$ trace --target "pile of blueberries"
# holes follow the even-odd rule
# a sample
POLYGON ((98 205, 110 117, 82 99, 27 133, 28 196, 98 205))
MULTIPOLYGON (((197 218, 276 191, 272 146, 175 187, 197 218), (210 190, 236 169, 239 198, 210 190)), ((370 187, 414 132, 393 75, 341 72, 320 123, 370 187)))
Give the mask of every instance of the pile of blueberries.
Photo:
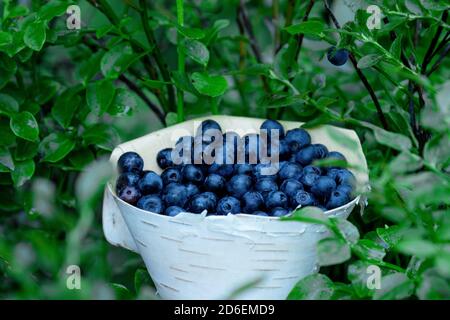
MULTIPOLYGON (((174 164, 173 149, 169 148, 158 151, 157 162, 162 171, 161 176, 153 171, 143 171, 144 161, 136 152, 125 152, 118 160, 119 176, 116 183, 116 192, 119 198, 144 210, 174 217, 181 212, 201 213, 207 210, 208 215, 222 215, 242 213, 264 216, 284 216, 299 207, 316 206, 325 211, 344 205, 354 198, 352 194, 356 179, 348 169, 335 166, 321 167, 311 165, 315 159, 332 159, 331 163, 342 163, 347 160, 341 153, 329 150, 322 144, 311 144, 311 137, 306 130, 299 128, 290 130, 285 133, 283 126, 275 120, 265 120, 260 128, 260 134, 249 134, 241 137, 234 132, 223 133, 221 142, 224 157, 235 154, 240 142, 246 156, 243 163, 236 163, 223 162, 208 164, 196 161, 188 163, 174 164), (272 132, 278 132, 277 149, 279 158, 278 171, 270 175, 261 169, 269 166, 258 157, 263 135, 270 141, 272 132), (257 161, 250 161, 250 156, 257 154, 257 161), (257 144, 250 143, 256 139, 257 144)), ((182 137, 175 145, 186 144, 194 150, 196 144, 201 144, 200 150, 204 150, 211 142, 210 130, 219 130, 222 135, 220 124, 212 120, 204 120, 198 130, 195 137, 182 137)), ((192 159, 198 156, 192 151, 192 159)))

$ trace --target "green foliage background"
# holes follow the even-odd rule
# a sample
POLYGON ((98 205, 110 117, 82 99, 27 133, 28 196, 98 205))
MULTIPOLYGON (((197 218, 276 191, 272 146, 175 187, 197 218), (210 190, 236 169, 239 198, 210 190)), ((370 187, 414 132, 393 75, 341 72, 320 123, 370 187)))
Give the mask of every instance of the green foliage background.
POLYGON ((448 2, 427 0, 373 1, 335 1, 327 11, 324 1, 275 0, 271 1, 159 0, 23 1, 3 0, 0 7, 0 299, 107 298, 155 298, 154 287, 139 256, 106 243, 101 230, 101 199, 103 184, 111 174, 106 158, 116 144, 189 118, 207 114, 227 114, 304 121, 307 128, 326 123, 355 129, 362 141, 370 170, 371 188, 364 214, 354 211, 349 223, 326 219, 314 210, 297 214, 296 219, 316 219, 333 230, 333 235, 318 244, 320 273, 300 281, 289 297, 294 299, 450 299, 450 293, 450 130, 450 90, 448 2), (324 57, 331 44, 348 49, 352 59, 343 67, 334 67, 324 57), (79 265, 82 273, 82 290, 68 290, 66 268, 73 264, 79 265), (368 265, 378 265, 383 273, 381 290, 369 290, 366 285, 368 265), (68 30, 66 10, 71 3, 81 7, 82 30, 68 30), (381 28, 369 30, 366 25, 369 15, 365 10, 368 4, 378 4, 383 14, 381 28), (340 24, 336 26, 329 11, 334 12, 340 24))

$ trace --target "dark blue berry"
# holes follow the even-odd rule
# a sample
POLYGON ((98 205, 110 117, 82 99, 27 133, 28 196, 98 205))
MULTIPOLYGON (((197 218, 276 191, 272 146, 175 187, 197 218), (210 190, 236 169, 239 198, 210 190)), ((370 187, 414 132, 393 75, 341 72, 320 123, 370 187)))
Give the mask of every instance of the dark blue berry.
POLYGON ((143 159, 135 152, 127 152, 123 154, 122 154, 118 160, 118 169, 119 173, 130 172, 132 172, 140 174, 143 169, 144 163, 143 159))
POLYGON ((346 194, 349 198, 349 200, 352 196, 353 188, 351 185, 344 184, 341 184, 336 187, 336 190, 346 194))
POLYGON ((177 215, 182 212, 185 212, 186 210, 180 207, 176 206, 171 206, 165 209, 165 215, 173 217, 177 215))
POLYGON ((241 212, 240 201, 234 197, 228 196, 219 200, 218 204, 217 205, 217 214, 222 215, 226 215, 229 213, 233 214, 237 214, 241 212))
POLYGON ((206 177, 206 178, 204 182, 204 188, 209 191, 214 192, 218 194, 222 193, 225 191, 226 181, 224 177, 220 175, 216 174, 211 174, 206 177))
POLYGON ((254 213, 252 212, 257 211, 263 207, 264 203, 264 201, 263 197, 260 192, 254 191, 247 191, 242 197, 242 208, 243 212, 248 213, 254 213))
POLYGON ((281 191, 273 191, 268 194, 268 195, 266 199, 266 204, 267 208, 273 208, 278 207, 287 208, 289 204, 288 198, 286 194, 281 191))
POLYGON ((187 193, 187 197, 190 198, 195 195, 199 193, 200 191, 198 187, 194 184, 192 183, 188 183, 185 185, 187 193))
POLYGON ((335 168, 333 167, 331 168, 327 168, 327 172, 326 175, 330 177, 335 180, 336 180, 337 175, 340 169, 339 168, 335 168))
POLYGON ((291 198, 295 195, 297 191, 302 190, 303 190, 303 186, 298 180, 294 179, 286 179, 288 180, 284 180, 280 187, 280 191, 284 192, 287 196, 291 198))
POLYGON ((284 160, 289 158, 291 154, 291 153, 288 142, 284 139, 279 141, 279 159, 284 160))
POLYGON ((235 164, 234 167, 234 174, 241 174, 252 175, 253 173, 253 169, 254 165, 247 163, 243 163, 245 164, 235 164))
POLYGON ((292 162, 287 162, 279 171, 279 176, 280 180, 293 179, 299 180, 301 178, 302 174, 302 168, 299 164, 292 162))
POLYGON ((331 194, 330 198, 328 201, 326 205, 326 208, 330 210, 344 205, 349 202, 349 198, 347 194, 338 190, 334 190, 331 194))
POLYGON ((278 121, 274 120, 270 120, 268 119, 263 122, 260 127, 260 131, 261 135, 266 134, 269 140, 270 140, 272 136, 272 130, 276 131, 278 134, 279 139, 285 138, 284 137, 284 129, 283 127, 278 121))
POLYGON ((317 202, 314 196, 306 191, 302 190, 300 190, 293 196, 291 205, 295 208, 299 206, 303 207, 308 206, 314 206, 317 202))
POLYGON ((286 133, 285 141, 287 142, 287 143, 292 153, 296 153, 297 152, 302 148, 310 144, 311 142, 311 138, 309 134, 306 130, 298 128, 290 130, 286 133))
POLYGON ((203 121, 199 127, 198 126, 196 137, 201 137, 201 141, 208 143, 214 141, 214 136, 218 135, 222 135, 221 128, 219 124, 215 121, 210 119, 203 121))
POLYGON ((218 174, 222 176, 227 179, 228 178, 232 176, 234 172, 234 165, 232 164, 218 164, 214 163, 210 165, 208 169, 208 173, 213 174, 213 173, 218 174))
POLYGON ((207 210, 207 212, 214 212, 214 211, 216 207, 216 199, 212 196, 206 192, 205 193, 201 193, 196 195, 191 199, 189 207, 190 212, 197 213, 201 213, 205 210, 207 210))
POLYGON ((184 182, 188 182, 196 184, 199 184, 203 182, 204 178, 202 170, 197 166, 192 164, 187 164, 182 167, 181 172, 182 178, 184 182))
POLYGON ((116 193, 119 194, 122 189, 127 186, 136 186, 140 178, 140 175, 136 173, 132 172, 125 172, 121 174, 120 174, 116 182, 116 193))
POLYGON ((227 184, 227 190, 229 194, 239 199, 240 198, 249 190, 251 189, 252 183, 252 179, 251 177, 247 175, 240 174, 238 175, 233 176, 227 184))
POLYGON ((337 184, 344 184, 352 186, 354 186, 356 182, 356 179, 352 172, 346 169, 339 169, 337 173, 335 179, 337 184))
POLYGON ((175 167, 169 167, 162 172, 161 177, 164 185, 168 185, 171 183, 179 183, 182 181, 182 177, 181 173, 179 169, 175 167))
POLYGON ((296 162, 304 166, 311 164, 312 162, 315 158, 315 148, 311 145, 309 145, 299 150, 296 154, 295 158, 296 162))
POLYGON ((338 160, 346 162, 347 161, 345 157, 342 153, 336 151, 332 151, 328 153, 327 158, 327 159, 334 160, 338 160))
POLYGON ((269 163, 258 163, 253 167, 253 171, 254 177, 258 180, 264 178, 278 179, 277 178, 277 173, 278 171, 276 166, 269 163))
POLYGON ((311 173, 304 175, 300 178, 300 182, 302 183, 304 187, 309 188, 311 188, 316 182, 320 177, 320 176, 314 173, 311 173))
POLYGON ((160 197, 155 195, 149 195, 141 197, 137 203, 137 207, 144 210, 155 213, 159 214, 163 213, 164 209, 164 206, 162 201, 160 197))
POLYGON ((119 192, 118 196, 120 199, 128 203, 133 205, 137 203, 137 202, 141 197, 141 193, 138 188, 137 186, 126 186, 119 192))
POLYGON ((319 175, 323 174, 322 173, 321 169, 318 167, 310 165, 303 167, 303 175, 307 174, 312 173, 319 175))
POLYGON ((315 197, 320 199, 327 200, 329 197, 331 193, 336 187, 336 182, 331 178, 327 176, 322 176, 317 179, 317 180, 315 184, 311 187, 311 191, 315 196, 315 197))
POLYGON ((260 211, 256 211, 252 213, 255 215, 260 216, 269 216, 266 212, 260 211))
POLYGON ((348 50, 342 48, 338 49, 334 46, 333 46, 328 49, 327 54, 327 58, 329 62, 336 66, 340 66, 344 65, 347 61, 349 56, 349 54, 348 50))
POLYGON ((328 150, 327 147, 322 144, 313 144, 312 146, 314 147, 315 153, 315 159, 321 159, 326 158, 328 154, 328 150))
POLYGON ((139 181, 138 184, 139 188, 144 195, 149 194, 153 194, 161 192, 161 191, 163 187, 163 182, 161 177, 156 173, 152 171, 147 171, 142 177, 139 181))
POLYGON ((158 166, 162 169, 165 169, 174 165, 173 161, 172 160, 172 153, 173 149, 171 148, 166 148, 161 150, 160 150, 157 155, 157 162, 158 166))
POLYGON ((255 184, 255 189, 262 194, 265 199, 270 192, 274 191, 278 191, 278 186, 275 180, 271 178, 262 178, 258 180, 257 180, 255 184))
POLYGON ((271 210, 271 215, 275 217, 281 217, 286 215, 290 212, 285 208, 280 207, 276 207, 271 210))
POLYGON ((163 199, 167 207, 171 206, 175 206, 184 207, 184 206, 187 202, 188 198, 187 194, 187 190, 185 186, 178 183, 170 183, 163 191, 163 199))

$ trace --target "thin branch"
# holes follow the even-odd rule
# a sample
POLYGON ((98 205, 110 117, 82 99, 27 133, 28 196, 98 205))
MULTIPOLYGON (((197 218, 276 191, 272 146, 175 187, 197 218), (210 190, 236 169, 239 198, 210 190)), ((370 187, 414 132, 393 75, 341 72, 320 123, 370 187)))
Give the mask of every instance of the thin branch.
MULTIPOLYGON (((297 61, 300 53, 304 37, 304 35, 303 33, 295 36, 296 40, 296 48, 294 57, 294 61, 297 61)), ((302 22, 306 22, 308 20, 309 16, 310 13, 314 5, 315 1, 316 0, 310 0, 306 9, 305 15, 304 16, 302 20, 302 22)))
MULTIPOLYGON (((422 63, 421 72, 422 74, 426 74, 428 65, 431 61, 432 57, 432 54, 435 48, 443 30, 443 29, 442 25, 439 25, 433 38, 430 43, 429 47, 425 55, 422 63)), ((442 16, 441 20, 445 23, 448 15, 448 10, 445 10, 442 16)))
MULTIPOLYGON (((365 76, 362 72, 357 65, 357 61, 353 54, 350 51, 349 57, 360 79, 368 91, 370 96, 374 103, 378 116, 383 127, 386 131, 388 128, 388 124, 386 119, 384 115, 377 97, 373 89, 365 76)), ((340 30, 340 25, 333 13, 326 0, 324 0, 324 4, 327 11, 336 28, 340 30)))
POLYGON ((428 77, 437 69, 449 52, 450 50, 450 42, 445 48, 443 52, 441 53, 439 57, 436 61, 432 67, 426 74, 428 77))

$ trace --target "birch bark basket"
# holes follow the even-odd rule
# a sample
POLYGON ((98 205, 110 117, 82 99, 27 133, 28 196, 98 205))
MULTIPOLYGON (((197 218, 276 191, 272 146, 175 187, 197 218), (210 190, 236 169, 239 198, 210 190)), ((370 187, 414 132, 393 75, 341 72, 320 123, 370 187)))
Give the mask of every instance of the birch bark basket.
MULTIPOLYGON (((243 214, 223 216, 208 216, 201 214, 181 213, 174 218, 145 211, 130 205, 119 199, 115 194, 115 177, 108 184, 105 190, 103 205, 103 228, 106 239, 113 245, 122 247, 140 254, 157 288, 159 296, 164 299, 285 299, 295 284, 304 277, 318 271, 316 249, 317 242, 328 234, 324 226, 293 221, 281 221, 275 217, 266 217, 243 214)), ((212 116, 184 122, 149 134, 117 146, 112 153, 110 160, 115 169, 120 154, 129 151, 134 151, 140 154, 145 162, 144 170, 161 171, 156 162, 156 154, 161 149, 173 146, 178 138, 185 135, 194 135, 198 125, 205 119, 213 119, 221 125, 223 131, 236 131, 241 134, 258 132, 263 119, 223 116, 212 116)), ((331 150, 343 153, 351 166, 358 169, 351 169, 357 180, 357 190, 361 191, 368 187, 368 172, 366 162, 359 139, 354 131, 330 126, 323 126, 313 129, 308 129, 313 143, 322 143, 331 150)), ((354 200, 343 206, 326 212, 327 215, 346 218, 362 198, 359 194, 354 200)), ((297 128, 303 123, 297 122, 281 121, 286 130, 297 128)))

